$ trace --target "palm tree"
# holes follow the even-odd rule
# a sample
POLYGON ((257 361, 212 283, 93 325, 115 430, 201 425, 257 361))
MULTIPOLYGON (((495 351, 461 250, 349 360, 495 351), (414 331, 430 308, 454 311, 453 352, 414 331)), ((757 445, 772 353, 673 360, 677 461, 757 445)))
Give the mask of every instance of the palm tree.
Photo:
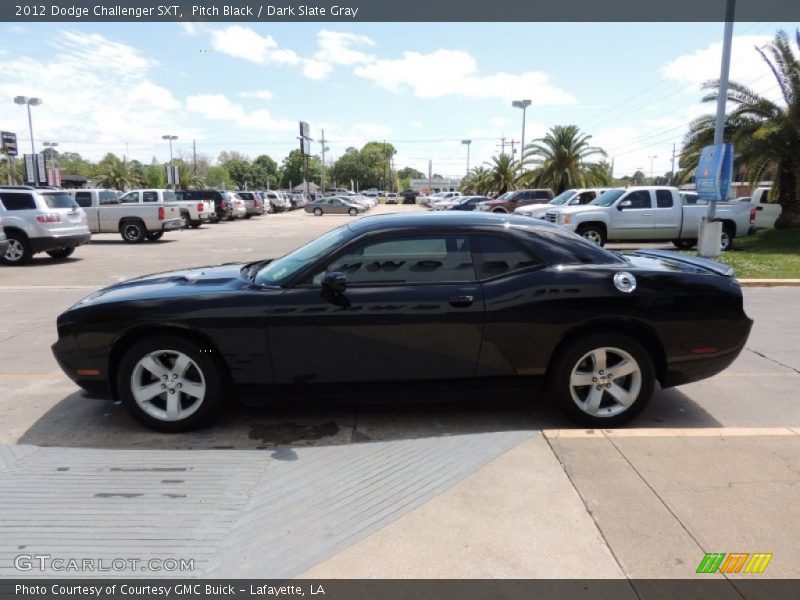
POLYGON ((584 187, 596 182, 600 173, 595 162, 590 161, 594 157, 605 157, 606 153, 603 149, 589 145, 590 135, 581 133, 578 127, 574 125, 552 127, 545 137, 535 140, 524 149, 522 166, 529 165, 531 169, 520 174, 519 183, 525 185, 533 185, 552 188, 558 195, 567 189, 584 187))
POLYGON ((487 163, 491 168, 489 171, 490 174, 491 190, 496 191, 500 194, 506 193, 509 189, 513 189, 515 184, 517 167, 510 155, 503 153, 498 156, 492 157, 492 163, 487 163))
POLYGON ((100 186, 105 188, 123 190, 139 186, 142 183, 138 175, 133 169, 131 164, 122 161, 113 154, 108 154, 96 167, 94 173, 94 178, 97 179, 100 186))
MULTIPOLYGON (((726 99, 735 106, 726 117, 723 139, 735 146, 738 161, 746 170, 748 179, 754 184, 768 176, 773 180, 771 195, 782 207, 781 214, 775 224, 775 228, 800 228, 800 59, 794 52, 788 36, 784 31, 778 31, 774 40, 764 48, 755 48, 775 76, 783 102, 775 102, 740 83, 730 82, 726 99)), ((713 143, 714 117, 707 115, 697 119, 692 123, 684 141, 681 164, 685 168, 681 175, 684 180, 694 173, 702 147, 713 143)), ((704 88, 717 90, 703 98, 703 102, 717 102, 719 81, 711 81, 704 84, 704 88)), ((795 33, 795 44, 800 50, 800 28, 795 33)))
POLYGON ((472 169, 463 179, 460 187, 462 192, 471 194, 484 195, 492 190, 492 182, 491 171, 481 165, 472 169))

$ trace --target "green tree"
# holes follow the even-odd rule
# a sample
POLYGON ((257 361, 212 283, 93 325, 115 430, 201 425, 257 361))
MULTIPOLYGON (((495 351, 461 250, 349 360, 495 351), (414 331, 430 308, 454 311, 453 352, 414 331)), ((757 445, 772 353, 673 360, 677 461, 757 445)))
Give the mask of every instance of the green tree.
POLYGON ((219 189, 231 189, 233 186, 233 182, 227 169, 222 165, 218 165, 216 166, 210 166, 208 169, 205 181, 208 186, 219 189))
POLYGON ((102 187, 113 189, 123 190, 138 187, 143 184, 140 177, 133 169, 130 163, 121 161, 116 155, 109 153, 97 164, 92 175, 93 178, 98 180, 98 184, 102 187))
POLYGON ((341 186, 349 187, 352 180, 359 188, 370 187, 372 180, 373 182, 372 170, 360 152, 354 148, 350 147, 337 160, 330 169, 330 178, 341 186))
POLYGON ((263 189, 268 187, 272 188, 277 187, 279 183, 278 172, 278 165, 272 158, 266 155, 260 155, 252 162, 252 187, 259 189, 263 189))
POLYGON ((401 179, 422 179, 426 176, 423 173, 411 167, 406 167, 397 171, 397 176, 401 179))
POLYGON ((230 175, 231 180, 241 189, 248 187, 253 187, 253 171, 251 163, 245 160, 236 159, 234 160, 230 160, 221 165, 226 168, 230 175))
MULTIPOLYGON (((297 150, 292 150, 288 156, 284 158, 280 171, 280 185, 285 188, 293 187, 302 184, 304 173, 304 158, 299 149, 297 150)), ((308 158, 308 181, 318 184, 321 182, 321 164, 317 156, 313 156, 308 158)))
POLYGON ((462 192, 466 194, 485 195, 492 191, 493 181, 491 171, 483 166, 479 166, 472 169, 462 181, 460 188, 462 192))
POLYGON ((504 153, 497 156, 492 157, 492 161, 488 163, 489 167, 491 187, 491 191, 496 191, 501 194, 513 189, 517 176, 517 166, 510 155, 504 153))
POLYGON ((520 185, 532 185, 552 188, 557 195, 570 188, 586 187, 591 181, 593 169, 596 175, 596 163, 592 162, 593 157, 605 157, 606 153, 603 149, 590 145, 591 135, 583 134, 576 125, 553 126, 545 137, 535 140, 524 149, 522 167, 529 166, 530 170, 520 173, 519 180, 520 185))
MULTIPOLYGON (((736 82, 729 82, 727 101, 735 106, 726 116, 723 137, 724 141, 734 144, 738 158, 737 163, 745 166, 748 178, 753 184, 771 176, 773 183, 770 197, 781 205, 782 211, 775 224, 776 229, 800 229, 800 61, 787 34, 779 30, 772 41, 764 48, 755 48, 772 72, 782 97, 781 101, 775 102, 743 84, 736 82)), ((684 140, 681 163, 683 180, 691 176, 698 163, 700 151, 705 146, 713 143, 714 117, 706 114, 693 122, 684 140)), ((719 81, 706 82, 704 88, 716 90, 704 97, 703 102, 717 102, 719 90, 719 81)), ((800 28, 795 33, 794 45, 800 50, 800 28)))

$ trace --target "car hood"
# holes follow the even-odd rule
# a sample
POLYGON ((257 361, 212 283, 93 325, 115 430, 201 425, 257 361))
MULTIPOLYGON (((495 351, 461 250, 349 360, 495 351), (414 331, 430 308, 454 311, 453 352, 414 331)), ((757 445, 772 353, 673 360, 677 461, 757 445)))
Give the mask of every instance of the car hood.
POLYGON ((584 205, 568 206, 552 206, 547 212, 557 212, 561 214, 569 214, 582 213, 589 212, 604 208, 605 207, 601 207, 589 204, 584 205))
POLYGON ((71 309, 82 308, 106 303, 121 302, 178 296, 233 291, 246 287, 250 283, 243 277, 242 270, 246 265, 245 263, 231 263, 220 265, 165 272, 143 276, 121 282, 94 292, 77 302, 71 309))

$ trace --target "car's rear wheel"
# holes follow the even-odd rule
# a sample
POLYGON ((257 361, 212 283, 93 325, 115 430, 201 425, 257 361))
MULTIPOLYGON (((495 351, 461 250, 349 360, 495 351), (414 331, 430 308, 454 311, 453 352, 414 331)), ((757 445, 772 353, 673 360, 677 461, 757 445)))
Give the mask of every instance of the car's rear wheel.
POLYGON ((696 241, 692 240, 673 240, 672 243, 677 249, 684 250, 689 250, 696 245, 696 241))
POLYGON ((67 247, 54 250, 47 251, 47 254, 52 258, 58 260, 67 258, 73 254, 75 249, 74 247, 67 247))
POLYGON ((182 228, 186 229, 190 228, 192 225, 192 221, 189 214, 187 213, 182 213, 182 219, 183 223, 182 228))
POLYGON ((26 236, 19 232, 13 231, 7 234, 9 244, 4 255, 0 259, 3 264, 12 265, 22 265, 27 264, 31 261, 33 254, 28 240, 26 236))
POLYGON ((321 208, 314 208, 313 213, 316 216, 322 216, 323 212, 321 208))
POLYGON ((117 388, 123 404, 132 415, 147 426, 161 431, 172 432, 187 431, 206 423, 223 405, 221 368, 209 352, 192 341, 177 336, 161 335, 145 339, 137 343, 126 352, 119 366, 117 378, 117 388))
POLYGON ((202 222, 201 220, 195 220, 191 222, 191 228, 197 229, 198 228, 201 226, 202 222))
POLYGON ((605 232, 599 227, 591 224, 581 226, 577 229, 577 233, 586 239, 599 246, 604 246, 606 241, 605 232))
POLYGON ((163 237, 164 233, 163 231, 159 231, 155 232, 151 232, 146 235, 147 240, 151 241, 155 241, 159 240, 163 237))
POLYGON ((583 425, 594 427, 609 427, 627 422, 640 413, 651 399, 654 389, 655 371, 647 349, 630 337, 609 332, 591 335, 573 342, 559 353, 550 375, 550 386, 561 409, 574 420, 583 425))
POLYGON ((721 251, 728 251, 733 249, 734 243, 734 236, 735 234, 733 228, 729 225, 723 225, 720 242, 720 247, 721 251))
POLYGON ((252 214, 247 214, 243 217, 246 219, 250 219, 252 216, 252 214))
POLYGON ((128 243, 140 243, 146 239, 147 231, 142 223, 135 221, 129 221, 121 224, 120 231, 121 235, 124 241, 128 243))
POLYGON ((348 212, 350 216, 355 216, 358 214, 358 210, 355 208, 350 208, 348 212))

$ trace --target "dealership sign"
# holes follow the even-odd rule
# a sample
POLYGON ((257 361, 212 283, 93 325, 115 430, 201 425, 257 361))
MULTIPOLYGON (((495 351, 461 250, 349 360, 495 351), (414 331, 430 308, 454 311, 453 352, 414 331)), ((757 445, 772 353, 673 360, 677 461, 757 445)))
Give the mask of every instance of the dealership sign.
POLYGON ((697 192, 700 199, 710 201, 723 201, 729 199, 733 170, 734 149, 732 144, 707 145, 701 152, 700 158, 697 166, 695 179, 697 192))
POLYGON ((2 148, 8 156, 17 156, 18 152, 17 139, 16 133, 3 131, 0 133, 0 137, 2 141, 2 148))

